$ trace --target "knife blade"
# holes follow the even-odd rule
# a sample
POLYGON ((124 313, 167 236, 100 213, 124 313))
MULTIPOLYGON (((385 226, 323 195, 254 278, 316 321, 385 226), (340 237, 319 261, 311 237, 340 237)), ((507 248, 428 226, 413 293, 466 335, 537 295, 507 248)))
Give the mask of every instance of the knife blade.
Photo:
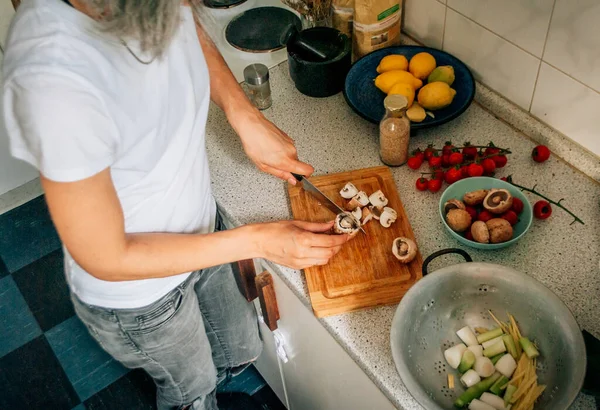
MULTIPOLYGON (((349 213, 340 207, 315 186, 306 178, 303 176, 298 174, 292 173, 292 174, 297 181, 301 183, 304 190, 312 195, 323 205, 333 213, 336 215, 340 213, 349 213)), ((366 231, 362 227, 358 228, 366 235, 366 231)))

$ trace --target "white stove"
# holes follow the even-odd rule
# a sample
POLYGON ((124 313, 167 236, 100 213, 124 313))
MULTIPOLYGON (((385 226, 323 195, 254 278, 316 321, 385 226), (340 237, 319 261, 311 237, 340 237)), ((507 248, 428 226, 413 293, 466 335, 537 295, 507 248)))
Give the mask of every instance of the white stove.
POLYGON ((223 56, 238 82, 244 82, 243 71, 246 66, 253 63, 261 63, 271 68, 287 60, 287 52, 285 48, 270 52, 250 52, 242 51, 229 44, 225 37, 225 32, 227 25, 233 18, 246 11, 255 8, 268 6, 284 8, 293 12, 298 15, 295 11, 285 5, 279 0, 248 0, 243 3, 229 8, 211 8, 201 5, 200 17, 203 27, 212 39, 216 46, 223 56))

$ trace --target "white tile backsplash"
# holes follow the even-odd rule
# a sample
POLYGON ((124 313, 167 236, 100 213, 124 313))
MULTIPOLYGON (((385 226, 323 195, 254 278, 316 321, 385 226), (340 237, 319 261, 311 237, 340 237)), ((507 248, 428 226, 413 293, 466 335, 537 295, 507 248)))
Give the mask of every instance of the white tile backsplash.
MULTIPOLYGON (((550 64, 600 92, 600 0, 556 0, 556 4, 548 35, 546 48, 543 59, 550 64)), ((596 111, 600 111, 599 105, 596 111)))
POLYGON ((551 16, 554 0, 505 0, 501 1, 495 0, 448 0, 447 5, 455 10, 536 56, 541 58, 551 16))
POLYGON ((404 7, 404 30, 413 37, 428 46, 435 48, 441 49, 444 30, 444 24, 446 8, 445 5, 436 0, 406 0, 404 7))
POLYGON ((545 63, 542 63, 532 106, 531 113, 540 119, 596 154, 600 157, 600 94, 545 63))
POLYGON ((470 67, 475 77, 523 108, 528 110, 531 102, 537 73, 539 66, 539 60, 533 56, 451 9, 447 10, 444 44, 444 50, 456 56, 470 67))

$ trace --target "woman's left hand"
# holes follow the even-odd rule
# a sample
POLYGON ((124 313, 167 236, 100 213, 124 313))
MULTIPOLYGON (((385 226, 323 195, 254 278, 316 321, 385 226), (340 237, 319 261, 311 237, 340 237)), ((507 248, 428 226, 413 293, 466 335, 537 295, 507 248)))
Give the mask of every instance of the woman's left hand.
POLYGON ((311 175, 314 171, 313 167, 303 162, 299 161, 296 148, 292 139, 266 118, 258 111, 244 117, 244 119, 239 121, 234 127, 241 139, 245 151, 248 156, 261 171, 271 174, 291 184, 296 184, 296 179, 292 176, 291 172, 305 176, 311 175))

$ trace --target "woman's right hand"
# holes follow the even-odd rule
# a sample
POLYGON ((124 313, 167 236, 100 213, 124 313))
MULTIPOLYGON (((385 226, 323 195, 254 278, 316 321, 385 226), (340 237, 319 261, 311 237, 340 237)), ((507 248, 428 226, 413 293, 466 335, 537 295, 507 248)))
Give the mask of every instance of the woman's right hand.
POLYGON ((257 244, 261 257, 282 265, 295 269, 302 269, 316 265, 325 265, 341 248, 350 238, 348 235, 338 235, 328 234, 334 223, 317 223, 301 221, 280 221, 257 225, 257 244))

